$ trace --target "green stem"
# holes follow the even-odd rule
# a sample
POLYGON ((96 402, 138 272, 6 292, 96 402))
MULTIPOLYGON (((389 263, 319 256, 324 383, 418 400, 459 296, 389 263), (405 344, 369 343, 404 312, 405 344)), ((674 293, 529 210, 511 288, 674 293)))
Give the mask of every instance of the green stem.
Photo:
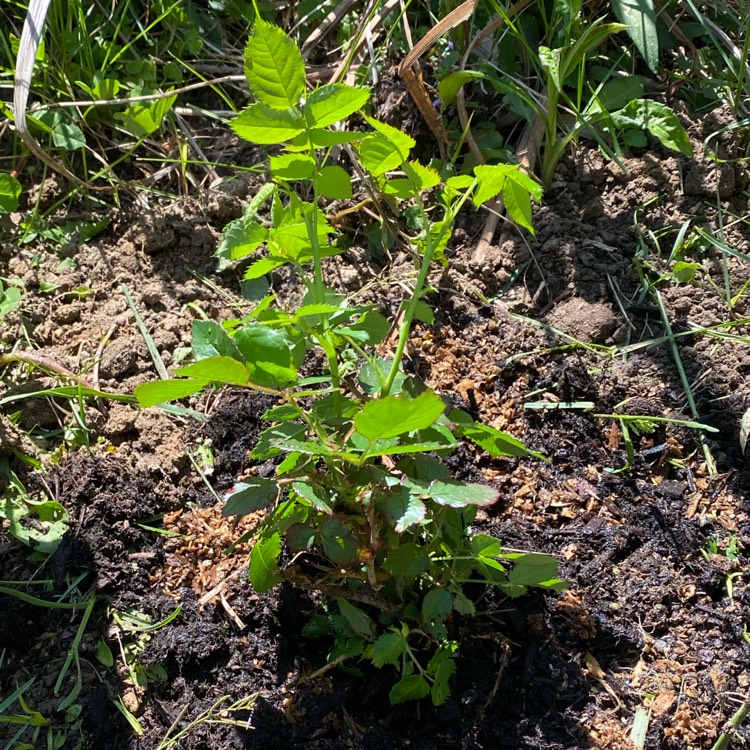
MULTIPOLYGON (((424 291, 428 273, 435 250, 440 244, 446 232, 451 229, 457 215, 476 186, 476 178, 471 186, 466 190, 458 201, 449 209, 447 218, 440 233, 436 237, 427 229, 426 246, 415 288, 405 307, 404 318, 400 328, 398 341, 392 365, 382 391, 383 398, 389 394, 399 371, 418 303, 424 291)), ((430 227, 429 219, 420 196, 417 196, 417 203, 423 223, 430 227)))
POLYGON ((727 728, 720 736, 710 750, 723 750, 728 747, 734 734, 750 713, 750 697, 741 706, 731 719, 727 728))

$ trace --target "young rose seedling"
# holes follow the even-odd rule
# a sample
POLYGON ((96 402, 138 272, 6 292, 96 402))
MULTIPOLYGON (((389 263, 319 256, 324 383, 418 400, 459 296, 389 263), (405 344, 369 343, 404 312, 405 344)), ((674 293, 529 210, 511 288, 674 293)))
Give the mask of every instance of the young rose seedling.
POLYGON ((191 395, 213 384, 229 384, 276 396, 279 403, 264 415, 272 425, 262 433, 251 455, 256 461, 275 461, 274 476, 245 477, 226 495, 225 516, 265 511, 250 557, 249 581, 261 593, 283 581, 327 595, 332 601, 330 615, 313 618, 305 631, 311 636, 324 632, 336 638, 332 656, 369 658, 376 667, 395 665, 400 677, 389 695, 394 703, 429 696, 436 705, 447 699, 456 649, 450 621, 454 614, 473 615, 476 608, 463 589, 470 582, 494 584, 515 598, 531 587, 560 588, 555 558, 540 554, 504 553, 499 540, 471 529, 478 508, 498 501, 493 487, 455 480, 442 461, 465 437, 494 456, 538 456, 513 437, 475 421, 403 371, 401 362, 414 318, 430 321, 432 313, 424 299, 431 262, 441 260, 459 210, 471 199, 477 206, 501 192, 513 218, 531 229, 531 198, 540 198, 540 186, 515 166, 477 167, 473 174, 442 179, 437 171, 411 158, 413 138, 361 111, 371 97, 368 88, 329 83, 307 93, 304 62, 296 45, 281 29, 258 19, 245 53, 247 79, 256 98, 231 124, 237 134, 254 143, 284 147, 269 159, 270 180, 248 205, 244 217, 228 226, 218 255, 231 262, 250 257, 245 277, 254 280, 284 265, 292 266, 307 290, 299 308, 283 310, 269 294, 243 320, 195 322, 193 328, 194 362, 174 372, 176 379, 141 385, 135 391, 143 407, 191 395), (376 352, 393 325, 374 305, 356 305, 324 283, 323 261, 343 251, 325 209, 325 200, 353 197, 351 173, 331 161, 332 147, 344 144, 373 189, 399 205, 411 205, 425 230, 409 239, 420 265, 414 289, 397 314, 398 338, 392 358, 376 352), (357 112, 369 127, 363 130, 337 130, 336 126, 357 112), (318 374, 301 377, 300 368, 311 361, 324 363, 318 374), (427 191, 436 198, 428 209, 427 191))

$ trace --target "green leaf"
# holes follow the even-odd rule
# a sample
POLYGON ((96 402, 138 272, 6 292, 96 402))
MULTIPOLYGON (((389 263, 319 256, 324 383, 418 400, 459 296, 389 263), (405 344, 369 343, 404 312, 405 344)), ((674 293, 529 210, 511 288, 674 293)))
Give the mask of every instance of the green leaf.
POLYGON ((304 123, 300 114, 293 110, 273 110, 261 103, 256 103, 248 106, 231 122, 231 127, 240 138, 257 144, 266 145, 278 144, 292 139, 301 133, 304 129, 304 123))
POLYGON ((678 261, 673 265, 672 272, 672 276, 677 283, 689 283, 695 278, 696 272, 700 267, 700 263, 692 262, 678 261))
POLYGON ((430 563, 429 556, 424 548, 414 543, 408 543, 398 547, 388 554, 383 563, 383 566, 385 570, 395 576, 402 577, 414 577, 428 570, 430 563))
POLYGON ((450 106, 455 100, 460 89, 468 82, 472 80, 487 79, 486 75, 479 71, 465 70, 452 73, 444 77, 438 84, 438 91, 443 108, 450 106))
POLYGON ((111 650, 106 642, 106 641, 101 637, 96 646, 95 655, 98 661, 104 666, 109 668, 114 665, 114 657, 111 650))
POLYGON ((499 492, 490 487, 484 485, 463 483, 457 480, 435 480, 429 485, 428 493, 433 500, 440 505, 458 508, 466 507, 470 505, 479 506, 491 505, 499 499, 499 492))
POLYGON ((281 424, 275 425, 265 430, 261 433, 255 446, 250 455, 250 457, 256 460, 264 460, 280 454, 283 451, 272 443, 278 440, 296 439, 304 437, 307 429, 304 424, 286 422, 281 424))
POLYGON ((614 78, 603 85, 591 100, 585 111, 585 116, 592 116, 604 111, 610 112, 621 109, 629 102, 642 97, 644 90, 644 77, 634 75, 614 78))
POLYGON ((318 88, 309 95, 304 107, 304 115, 308 124, 312 128, 324 128, 340 121, 359 110, 366 104, 370 97, 370 92, 368 88, 350 86, 342 84, 328 84, 318 88))
POLYGON ((141 408, 157 405, 189 396, 202 390, 206 385, 206 381, 177 379, 150 382, 138 385, 133 391, 141 408))
POLYGON ((337 597, 337 603, 339 608, 354 632, 367 638, 373 638, 375 631, 375 625, 371 618, 361 609, 355 606, 342 597, 337 597))
POLYGON ((298 106, 305 89, 305 65, 297 45, 280 28, 258 18, 250 37, 244 54, 245 74, 251 89, 260 102, 275 110, 284 110, 298 106))
POLYGON ((546 460, 542 454, 530 450, 520 441, 504 432, 480 423, 465 427, 460 427, 458 431, 460 435, 467 438, 489 453, 493 456, 509 456, 520 457, 531 456, 546 460))
POLYGON ((192 326, 192 346, 193 354, 197 360, 218 356, 231 357, 241 361, 241 355, 235 343, 226 331, 217 322, 207 320, 205 321, 193 321, 192 326))
POLYGON ((383 502, 385 518, 394 526, 396 533, 402 533, 414 525, 423 521, 426 515, 426 509, 424 503, 416 496, 411 493, 404 487, 397 487, 385 492, 383 502))
POLYGON ((433 324, 435 320, 434 314, 432 308, 427 303, 420 299, 416 304, 414 316, 416 319, 429 325, 433 324))
POLYGON ((338 565, 346 565, 355 561, 359 557, 360 545, 348 525, 337 518, 326 519, 321 528, 321 541, 324 552, 331 561, 338 565))
POLYGON ((656 26, 657 14, 652 0, 612 0, 612 8, 619 21, 627 27, 627 32, 644 60, 653 73, 657 72, 659 60, 659 41, 656 26))
POLYGON ((416 700, 426 697, 430 692, 430 686, 421 674, 415 674, 406 677, 397 682, 391 690, 389 695, 390 701, 393 705, 412 700, 416 700))
POLYGON ((375 177, 400 167, 404 160, 392 141, 379 133, 366 136, 362 141, 359 148, 360 158, 364 167, 375 177))
POLYGON ((22 189, 20 182, 14 177, 8 174, 0 174, 0 213, 9 213, 15 211, 18 207, 19 203, 19 199, 22 189))
POLYGON ((401 633, 389 633, 382 636, 375 642, 372 654, 372 662, 375 667, 380 668, 386 664, 396 664, 401 656, 405 653, 406 647, 405 639, 401 633))
POLYGON ((487 201, 497 196, 503 190, 509 172, 513 171, 516 167, 509 165, 499 164, 497 165, 479 165, 474 168, 474 172, 478 182, 476 189, 472 198, 473 202, 476 206, 480 206, 487 201))
POLYGON ((362 410, 353 420, 358 432, 370 441, 394 437, 411 431, 425 429, 433 424, 446 408, 441 398, 432 391, 427 390, 415 399, 408 395, 390 396, 368 402, 362 410))
POLYGON ((446 701, 450 694, 450 679, 456 671, 456 665, 454 660, 449 658, 441 661, 435 671, 433 684, 431 690, 431 698, 433 705, 440 706, 446 701))
POLYGON ((286 385, 296 379, 296 371, 292 364, 292 356, 288 343, 282 334, 260 323, 240 327, 235 333, 235 341, 241 353, 245 360, 251 381, 258 385, 273 388, 286 385))
POLYGON ((230 260, 235 260, 246 256, 258 248, 268 238, 268 231, 255 220, 244 217, 229 223, 222 232, 222 241, 216 253, 218 257, 230 260))
POLYGON ((317 510, 331 516, 333 512, 330 500, 323 489, 324 488, 305 482, 297 481, 292 483, 291 487, 293 491, 306 500, 317 510))
POLYGON ((533 586, 547 581, 555 577, 558 567, 558 562, 553 556, 537 553, 528 553, 515 560, 513 569, 509 572, 508 579, 510 583, 525 586, 533 586))
POLYGON ((533 234, 535 233, 532 223, 531 205, 529 191, 513 179, 506 179, 503 188, 502 193, 504 205, 507 212, 511 219, 517 224, 527 229, 533 234))
POLYGON ((426 595, 422 603, 422 618, 425 623, 429 623, 442 622, 450 613, 452 609, 452 597, 449 591, 440 587, 434 587, 426 595))
POLYGON ((418 190, 425 190, 436 186, 440 184, 441 180, 439 173, 430 167, 425 166, 416 161, 409 161, 403 165, 403 169, 409 179, 418 190))
POLYGON ((379 133, 391 142, 399 154, 402 162, 407 161, 410 150, 416 145, 415 140, 411 137, 397 128, 382 122, 374 118, 364 115, 365 121, 379 133))
POLYGON ((471 541, 471 548, 474 555, 494 558, 500 555, 502 551, 501 541, 487 534, 476 534, 471 541))
POLYGON ((316 163, 314 159, 308 155, 295 153, 288 153, 277 156, 271 156, 269 160, 272 173, 275 178, 286 180, 302 180, 312 178, 316 170, 316 163))
POLYGON ((560 64, 561 50, 557 49, 553 50, 545 46, 540 46, 538 50, 539 58, 543 69, 558 92, 561 91, 563 82, 560 70, 560 64))
POLYGON ((270 590, 278 581, 278 561, 282 547, 281 537, 278 533, 274 533, 270 537, 258 540, 253 547, 251 553, 249 571, 249 579, 257 592, 264 593, 270 590))
POLYGON ((693 156, 693 150, 687 134, 677 116, 671 108, 656 101, 644 99, 636 99, 627 104, 624 108, 611 115, 614 123, 619 127, 636 126, 647 130, 666 147, 679 152, 687 156, 693 156))
POLYGON ((330 165, 322 168, 319 173, 315 176, 315 184, 319 193, 327 198, 344 200, 349 199, 353 196, 353 190, 350 176, 342 167, 334 165, 330 165))
POLYGON ((287 264, 288 260, 268 257, 255 262, 248 267, 244 275, 244 279, 249 280, 260 278, 271 272, 277 268, 287 264))
POLYGON ((221 512, 221 516, 237 516, 246 515, 269 505, 277 499, 279 490, 278 486, 275 481, 259 477, 254 477, 233 485, 232 489, 223 495, 224 505, 221 512))
POLYGON ((375 311, 367 312, 357 323, 350 326, 336 329, 336 332, 349 337, 361 343, 373 346, 378 344, 383 341, 388 334, 391 328, 390 322, 381 314, 375 311))
POLYGON ((188 365, 175 371, 175 374, 203 381, 239 385, 247 385, 249 377, 247 368, 240 362, 230 356, 213 356, 188 365))

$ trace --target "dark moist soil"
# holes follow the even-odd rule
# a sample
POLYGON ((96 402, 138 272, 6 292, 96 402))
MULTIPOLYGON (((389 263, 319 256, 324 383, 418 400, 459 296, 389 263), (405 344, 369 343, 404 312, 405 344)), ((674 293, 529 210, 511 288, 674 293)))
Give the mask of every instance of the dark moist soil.
MULTIPOLYGON (((655 149, 624 161, 627 173, 584 146, 562 164, 535 217, 536 236, 503 235, 479 263, 471 259, 484 215, 466 214, 449 249, 450 268, 435 277, 436 325, 415 331, 408 363, 428 384, 490 424, 519 436, 551 461, 493 459, 466 446, 451 461, 455 474, 497 486, 502 500, 478 518, 477 529, 498 535, 507 546, 559 555, 570 591, 509 601, 490 591, 478 592, 478 617, 450 623, 461 644, 452 696, 440 709, 423 702, 391 707, 387 696, 394 674, 358 664, 323 672, 328 644, 304 639, 301 628, 319 604, 285 585, 259 597, 246 583, 247 546, 228 558, 222 551, 258 519, 235 525, 220 517, 216 495, 252 468, 249 455, 270 401, 231 389, 190 401, 206 422, 113 402, 89 402, 85 414, 95 445, 67 452, 47 470, 46 485, 70 513, 70 531, 46 564, 6 536, 0 545, 2 580, 51 579, 53 591, 30 590, 49 599, 83 574, 79 589, 97 597, 81 646, 80 722, 57 710, 76 682, 73 668, 56 694, 54 684, 80 625, 81 612, 42 608, 0 595, 0 697, 36 676, 24 699, 66 737, 67 747, 152 750, 195 721, 179 748, 302 748, 519 749, 630 748, 633 721, 651 711, 644 748, 709 748, 749 688, 747 549, 750 475, 739 442, 740 420, 750 405, 748 345, 701 334, 675 339, 701 421, 719 429, 705 438, 720 473, 709 476, 698 431, 662 422, 651 434, 633 434, 635 461, 626 471, 625 443, 618 422, 574 408, 525 409, 524 402, 593 402, 595 411, 692 419, 661 317, 651 297, 641 298, 636 254, 657 274, 664 273, 677 231, 687 221, 712 231, 742 252, 750 254, 746 168, 735 162, 717 164, 701 152, 704 139, 730 120, 720 110, 688 125, 698 157, 692 162, 655 149), (182 607, 172 622, 140 638, 114 628, 112 614, 132 608, 158 621, 182 607), (149 684, 137 689, 122 666, 121 650, 138 641, 149 684), (207 714, 226 695, 225 706, 255 696, 253 709, 207 714), (714 539, 720 551, 735 538, 740 559, 705 552, 714 539), (102 641, 110 647, 115 665, 108 669, 95 657, 102 641), (214 453, 215 464, 199 474, 201 445, 214 453), (119 700, 138 718, 140 737, 114 703, 119 700), (166 536, 151 530, 160 523, 183 536, 166 536), (568 346, 571 338, 600 349, 568 346)), ((239 215, 253 182, 239 178, 195 201, 151 211, 122 211, 101 238, 65 248, 75 267, 61 267, 59 253, 38 264, 32 251, 4 248, 1 276, 22 277, 28 291, 21 316, 6 323, 5 341, 26 331, 45 357, 80 373, 100 389, 125 393, 158 375, 122 289, 126 286, 167 367, 177 364, 194 319, 239 317, 252 306, 237 296, 238 277, 217 271, 214 254, 222 225, 239 215), (41 281, 58 285, 51 295, 33 294, 41 281)), ((660 286, 670 324, 676 333, 744 317, 746 297, 727 309, 720 250, 692 245, 683 260, 703 263, 694 283, 660 286)), ((368 285, 367 297, 395 310, 409 259, 372 256, 355 232, 350 250, 328 267, 329 283, 349 291, 368 285)), ((69 404, 29 399, 18 403, 22 429, 50 430, 73 422, 69 404)), ((750 277, 746 262, 724 258, 733 295, 750 277)), ((741 154, 741 143, 720 143, 724 160, 741 154)), ((281 274, 273 284, 281 297, 295 294, 281 274)), ((42 485, 10 456, 33 492, 42 485)), ((4 421, 5 451, 19 437, 4 421)), ((0 740, 16 735, 14 726, 0 724, 0 740)), ((749 327, 741 324, 731 332, 747 337, 749 327)))

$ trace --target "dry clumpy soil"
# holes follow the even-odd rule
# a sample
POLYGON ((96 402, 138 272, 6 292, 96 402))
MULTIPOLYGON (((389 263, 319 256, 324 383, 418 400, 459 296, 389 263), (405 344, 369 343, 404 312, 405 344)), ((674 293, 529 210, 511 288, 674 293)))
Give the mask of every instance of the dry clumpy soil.
MULTIPOLYGON (((89 402, 84 416, 98 444, 66 454, 46 475, 47 486, 70 513, 70 531, 45 565, 7 537, 0 544, 0 579, 18 581, 46 577, 58 594, 82 574, 80 589, 98 597, 81 644, 80 722, 56 710, 75 682, 74 668, 56 695, 53 686, 80 622, 80 613, 39 607, 0 594, 0 697, 36 675, 24 699, 66 736, 67 747, 151 750, 207 713, 225 695, 229 704, 255 695, 254 708, 211 715, 225 723, 198 722, 179 741, 178 748, 296 748, 527 749, 630 748, 635 717, 650 711, 644 748, 709 749, 750 688, 746 631, 750 602, 746 570, 750 477, 739 443, 740 421, 750 405, 750 353, 745 342, 689 332, 746 316, 744 296, 730 313, 724 294, 724 262, 732 295, 750 278, 746 262, 697 241, 686 247, 683 260, 701 264, 694 282, 659 286, 678 350, 701 422, 719 429, 704 436, 719 473, 708 472, 699 430, 661 422, 650 434, 631 429, 635 459, 625 472, 626 446, 620 423, 603 415, 614 413, 692 419, 660 309, 643 291, 644 280, 669 272, 668 260, 677 232, 686 221, 718 234, 732 247, 750 254, 746 168, 732 161, 717 165, 702 154, 700 143, 722 124, 722 112, 690 125, 698 156, 692 163, 656 150, 625 161, 626 173, 584 146, 561 166, 535 217, 536 236, 505 235, 478 265, 470 260, 483 215, 466 215, 449 250, 451 267, 437 280, 435 326, 415 330, 408 361, 419 376, 491 425, 510 431, 551 461, 496 460, 466 447, 452 461, 455 474, 496 485, 503 498, 477 524, 511 546, 559 555, 570 591, 509 602, 490 592, 480 595, 477 618, 452 624, 461 646, 452 696, 444 706, 387 704, 392 675, 357 664, 308 677, 325 664, 326 644, 302 638, 301 629, 318 603, 288 587, 257 596, 245 582, 246 546, 227 558, 222 551, 253 523, 235 527, 220 517, 216 497, 251 467, 249 455, 269 400, 230 389, 189 404, 208 417, 202 422, 113 402, 89 402), (173 621, 139 639, 114 627, 111 614, 132 608, 160 621, 182 605, 173 621), (121 649, 136 642, 149 684, 137 689, 121 664, 121 649), (201 478, 198 446, 210 446, 216 461, 201 478), (113 653, 114 666, 106 669, 94 656, 102 640, 113 653), (121 698, 143 730, 137 734, 114 704, 121 698), (154 533, 155 519, 178 536, 154 533), (524 409, 524 403, 543 401, 547 409, 524 409), (721 554, 735 542, 739 557, 721 554)), ((217 272, 214 254, 222 225, 240 215, 248 184, 234 181, 229 189, 155 213, 119 214, 104 236, 67 250, 73 265, 51 255, 39 265, 28 251, 4 250, 0 275, 21 278, 29 291, 43 282, 57 285, 52 295, 27 294, 21 316, 6 323, 5 340, 26 330, 45 356, 81 373, 100 389, 125 393, 158 375, 123 289, 127 289, 167 368, 178 362, 194 319, 238 317, 250 306, 236 295, 237 277, 217 272)), ((347 290, 367 284, 371 296, 393 310, 400 296, 398 259, 371 256, 355 234, 352 249, 329 266, 329 281, 347 290)), ((65 402, 19 401, 22 429, 52 430, 72 419, 65 402)), ((0 739, 11 738, 18 729, 0 723, 0 739)), ((724 158, 737 157, 737 144, 726 142, 724 158)), ((279 276, 272 283, 281 296, 289 279, 279 276)), ((730 333, 747 337, 748 325, 736 325, 730 333)))

